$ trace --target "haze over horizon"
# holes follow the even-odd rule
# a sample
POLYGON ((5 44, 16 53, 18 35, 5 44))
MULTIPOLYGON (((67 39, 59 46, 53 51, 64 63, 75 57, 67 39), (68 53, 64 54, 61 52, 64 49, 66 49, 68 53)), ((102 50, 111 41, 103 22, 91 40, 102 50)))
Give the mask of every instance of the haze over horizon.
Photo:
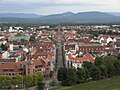
POLYGON ((41 15, 45 15, 54 14, 63 13, 69 11, 73 12, 74 13, 90 11, 94 11, 107 12, 120 12, 120 0, 113 0, 115 1, 111 0, 76 0, 78 1, 72 0, 65 0, 67 1, 63 0, 19 0, 21 1, 15 0, 0 0, 0 13, 33 13, 41 15))

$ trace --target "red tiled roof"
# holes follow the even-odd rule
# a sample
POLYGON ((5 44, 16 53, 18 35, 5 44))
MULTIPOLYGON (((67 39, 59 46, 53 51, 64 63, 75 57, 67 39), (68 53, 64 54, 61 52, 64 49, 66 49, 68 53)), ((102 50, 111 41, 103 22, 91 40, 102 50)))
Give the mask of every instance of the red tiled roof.
POLYGON ((77 61, 81 62, 90 60, 89 61, 93 63, 94 63, 94 59, 88 52, 87 54, 86 52, 85 57, 74 57, 72 56, 74 55, 70 54, 67 55, 69 59, 75 61, 76 62, 77 61))
POLYGON ((107 43, 107 40, 101 40, 102 43, 107 43))
MULTIPOLYGON (((21 63, 22 64, 27 65, 27 63, 30 61, 24 61, 22 62, 8 62, 0 65, 0 72, 3 72, 3 69, 7 69, 5 68, 10 69, 10 68, 14 69, 14 72, 18 72, 20 68, 21 63)), ((43 62, 41 58, 41 60, 39 59, 34 59, 36 60, 31 60, 33 61, 35 65, 43 65, 45 68, 46 65, 47 64, 43 62)))
POLYGON ((46 59, 51 60, 53 55, 52 54, 51 52, 46 53, 40 52, 38 52, 34 55, 29 55, 31 54, 27 55, 27 57, 28 59, 37 58, 40 56, 43 56, 44 58, 42 59, 46 59), (45 56, 46 57, 44 57, 44 56, 45 56))

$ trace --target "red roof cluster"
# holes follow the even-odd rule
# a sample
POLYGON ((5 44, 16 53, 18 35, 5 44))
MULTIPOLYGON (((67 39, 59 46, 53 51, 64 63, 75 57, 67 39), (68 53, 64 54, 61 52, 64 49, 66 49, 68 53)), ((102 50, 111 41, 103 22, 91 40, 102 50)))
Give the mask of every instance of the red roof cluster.
POLYGON ((85 54, 83 57, 74 57, 71 53, 67 55, 69 59, 73 61, 74 62, 78 62, 79 61, 80 62, 89 61, 93 63, 94 63, 94 58, 92 56, 92 54, 91 56, 88 52, 86 53, 85 54))

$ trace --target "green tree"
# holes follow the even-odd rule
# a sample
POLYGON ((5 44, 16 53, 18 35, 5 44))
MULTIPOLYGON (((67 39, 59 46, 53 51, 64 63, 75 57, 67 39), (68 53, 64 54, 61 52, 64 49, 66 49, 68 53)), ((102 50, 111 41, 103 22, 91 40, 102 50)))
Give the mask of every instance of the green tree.
POLYGON ((37 90, 43 90, 44 88, 43 78, 42 77, 38 77, 37 79, 37 83, 36 84, 37 90))
POLYGON ((94 36, 97 37, 100 35, 96 33, 95 32, 94 36))
POLYGON ((111 77, 115 75, 115 68, 113 64, 109 64, 107 65, 108 73, 108 77, 111 77))
POLYGON ((2 44, 1 43, 1 48, 2 50, 7 51, 8 49, 8 47, 6 45, 2 44))
POLYGON ((8 76, 0 75, 0 89, 9 89, 7 88, 11 87, 12 83, 12 78, 8 76))
POLYGON ((35 36, 33 35, 32 37, 31 35, 29 41, 34 42, 35 42, 35 36))
POLYGON ((76 71, 77 77, 77 83, 81 83, 86 82, 86 72, 84 68, 77 68, 77 73, 76 71))
POLYGON ((102 63, 102 57, 96 57, 95 60, 95 66, 100 66, 102 63))
POLYGON ((57 80, 58 78, 58 80, 63 82, 65 79, 66 77, 67 79, 67 69, 65 68, 60 68, 58 71, 57 80))
POLYGON ((37 82, 38 76, 37 74, 32 74, 33 80, 33 86, 35 86, 37 82))
POLYGON ((118 60, 116 60, 113 64, 115 68, 115 73, 116 75, 120 75, 120 61, 118 60))
POLYGON ((66 78, 67 83, 66 81, 67 85, 71 85, 69 86, 74 85, 75 85, 77 81, 77 79, 76 70, 73 68, 68 68, 67 73, 67 80, 66 78))
POLYGON ((100 65, 102 66, 97 67, 100 69, 101 73, 101 78, 105 78, 108 77, 108 71, 106 66, 100 65))
POLYGON ((117 56, 118 60, 120 60, 120 52, 117 56))
POLYGON ((22 88, 23 80, 23 76, 22 75, 18 75, 18 73, 15 77, 14 82, 16 86, 17 84, 19 88, 22 88))
POLYGON ((99 80, 101 75, 101 72, 98 67, 94 66, 90 68, 90 75, 93 81, 94 80, 99 80))
POLYGON ((35 74, 37 74, 38 75, 36 83, 36 89, 39 90, 43 90, 44 88, 43 77, 43 73, 39 72, 35 74))
POLYGON ((25 75, 24 78, 25 87, 27 88, 33 86, 33 79, 32 75, 28 74, 30 75, 25 75))
POLYGON ((108 66, 106 65, 112 64, 117 60, 118 60, 116 56, 106 56, 104 57, 103 58, 103 62, 102 60, 103 65, 108 66))
MULTIPOLYGON (((113 56, 113 55, 112 56, 105 56, 105 57, 103 57, 103 62, 102 62, 104 66, 106 66, 108 71, 108 77, 111 77, 115 75, 116 71, 115 71, 115 67, 114 64, 118 60, 116 56, 113 56)), ((115 64, 116 65, 116 64, 115 64)), ((116 67, 117 67, 117 66, 116 67)))
POLYGON ((83 67, 89 70, 90 68, 94 66, 91 62, 87 61, 83 62, 83 67))
POLYGON ((86 81, 90 81, 90 73, 88 69, 86 68, 84 68, 86 77, 85 78, 86 81))
POLYGON ((67 86, 75 85, 77 81, 77 77, 76 70, 73 68, 60 68, 58 71, 58 77, 57 77, 60 82, 61 80, 62 84, 62 85, 67 86))

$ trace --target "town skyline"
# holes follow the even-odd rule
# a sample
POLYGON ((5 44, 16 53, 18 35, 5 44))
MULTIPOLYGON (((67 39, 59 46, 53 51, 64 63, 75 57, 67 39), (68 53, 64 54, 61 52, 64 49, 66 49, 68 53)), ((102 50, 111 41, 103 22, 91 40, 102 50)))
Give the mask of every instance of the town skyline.
POLYGON ((89 90, 120 90, 120 0, 0 0, 0 90, 89 90))

